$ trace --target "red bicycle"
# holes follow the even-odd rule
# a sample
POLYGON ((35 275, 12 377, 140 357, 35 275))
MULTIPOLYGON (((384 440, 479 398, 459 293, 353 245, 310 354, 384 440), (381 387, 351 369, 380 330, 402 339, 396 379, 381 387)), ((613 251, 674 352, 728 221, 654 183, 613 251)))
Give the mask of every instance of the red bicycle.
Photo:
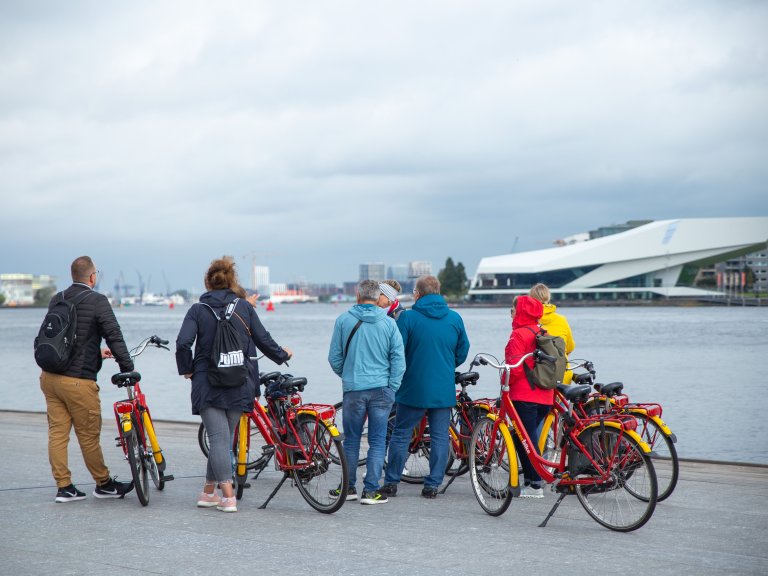
MULTIPOLYGON (((131 470, 137 496, 143 507, 149 504, 148 476, 151 476, 154 484, 158 490, 163 490, 166 482, 174 480, 174 476, 165 474, 166 461, 156 435, 148 405, 139 385, 141 378, 140 372, 119 372, 111 377, 111 382, 119 388, 126 388, 128 399, 115 402, 113 407, 119 435, 116 439, 117 445, 122 448, 131 470)), ((169 343, 155 335, 145 339, 129 353, 133 359, 140 354, 149 346, 170 350, 165 346, 169 343)))
POLYGON ((556 412, 562 417, 562 431, 557 458, 548 459, 538 454, 508 394, 510 371, 532 355, 539 361, 549 360, 537 351, 523 356, 515 365, 502 364, 489 354, 478 354, 472 362, 497 368, 501 374, 500 408, 496 414, 489 413, 476 423, 470 442, 469 466, 472 488, 480 505, 486 513, 495 516, 501 515, 520 492, 517 456, 511 433, 516 435, 527 457, 539 475, 560 496, 540 526, 545 526, 565 497, 570 494, 575 494, 587 513, 601 525, 616 531, 632 531, 642 526, 651 518, 657 502, 658 486, 649 446, 635 432, 636 420, 631 417, 601 415, 579 418, 571 405, 581 403, 592 393, 590 385, 572 385, 559 387, 560 395, 555 395, 556 412))

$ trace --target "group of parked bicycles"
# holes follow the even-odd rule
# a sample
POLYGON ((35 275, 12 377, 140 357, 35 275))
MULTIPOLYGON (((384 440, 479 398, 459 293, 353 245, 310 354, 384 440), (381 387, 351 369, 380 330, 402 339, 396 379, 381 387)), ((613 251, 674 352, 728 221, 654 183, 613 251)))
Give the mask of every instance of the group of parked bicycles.
MULTIPOLYGON (((615 531, 632 531, 646 524, 658 503, 671 495, 678 481, 679 467, 674 435, 662 419, 662 407, 656 403, 631 403, 620 382, 602 384, 595 382, 595 366, 587 360, 570 361, 574 382, 556 387, 553 405, 534 444, 508 396, 510 371, 532 356, 538 361, 547 361, 539 351, 523 356, 515 365, 504 364, 488 353, 476 354, 467 372, 456 373, 457 395, 449 429, 450 455, 446 471, 449 478, 440 493, 444 493, 458 477, 469 473, 471 488, 482 509, 493 517, 503 514, 520 491, 520 458, 512 438, 514 434, 539 475, 559 497, 540 526, 545 526, 566 495, 575 495, 587 513, 600 524, 615 531), (466 389, 479 381, 478 366, 494 367, 500 374, 501 394, 495 398, 472 399, 466 389)), ((264 404, 256 400, 252 411, 242 415, 233 441, 233 476, 238 500, 243 497, 244 489, 264 471, 271 461, 283 477, 259 508, 264 508, 288 479, 315 511, 334 513, 344 504, 346 493, 334 489, 348 485, 348 468, 337 423, 343 405, 304 403, 301 396, 308 380, 274 371, 260 376, 264 392, 264 404)), ((119 435, 116 440, 125 453, 141 504, 149 504, 148 475, 159 491, 173 476, 165 474, 166 460, 158 442, 138 372, 116 373, 111 382, 127 390, 128 398, 113 404, 119 435)), ((421 484, 429 471, 430 436, 426 415, 413 431, 402 481, 421 484)), ((167 349, 168 342, 152 335, 130 352, 134 358, 150 346, 167 349)), ((203 423, 197 432, 200 448, 207 457, 209 444, 203 423)), ((357 466, 365 464, 365 433, 357 466)), ((395 425, 393 411, 388 433, 395 425)))

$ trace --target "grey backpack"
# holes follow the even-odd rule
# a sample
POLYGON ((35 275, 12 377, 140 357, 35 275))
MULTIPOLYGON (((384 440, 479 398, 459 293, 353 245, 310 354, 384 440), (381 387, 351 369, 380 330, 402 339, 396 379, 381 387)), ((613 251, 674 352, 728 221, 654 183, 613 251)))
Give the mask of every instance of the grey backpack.
POLYGON ((565 342, 562 337, 550 335, 544 328, 537 332, 525 325, 525 327, 535 334, 537 350, 550 357, 554 358, 554 362, 544 358, 537 357, 533 368, 529 368, 527 364, 523 365, 531 389, 538 388, 546 390, 554 389, 557 385, 562 383, 567 365, 565 350, 565 342))

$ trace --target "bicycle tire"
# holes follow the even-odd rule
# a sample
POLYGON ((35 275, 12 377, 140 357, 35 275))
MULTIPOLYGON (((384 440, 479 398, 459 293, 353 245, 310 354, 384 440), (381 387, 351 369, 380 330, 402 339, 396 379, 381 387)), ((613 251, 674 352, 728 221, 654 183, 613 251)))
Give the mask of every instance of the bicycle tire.
POLYGON ((138 439, 136 419, 132 417, 132 426, 130 431, 124 434, 123 438, 126 445, 128 461, 134 483, 134 487, 138 498, 142 506, 147 506, 149 502, 148 476, 143 448, 138 439))
MULTIPOLYGON (((274 453, 274 448, 264 440, 258 427, 251 421, 250 428, 250 434, 248 458, 246 465, 246 469, 251 470, 262 468, 266 465, 274 453)), ((206 430, 204 425, 201 421, 198 431, 198 443, 202 451, 206 458, 208 457, 209 447, 209 442, 206 430)))
POLYGON ((652 458, 658 485, 658 494, 657 501, 662 501, 669 497, 675 489, 679 476, 679 458, 673 440, 662 430, 654 419, 644 414, 632 413, 638 423, 637 432, 649 446, 654 454, 652 458))
MULTIPOLYGON (((652 461, 642 450, 636 440, 621 430, 614 428, 591 427, 580 432, 578 437, 585 449, 600 466, 604 470, 608 471, 608 477, 599 476, 592 466, 587 465, 575 478, 594 478, 595 484, 580 484, 574 485, 576 495, 586 512, 601 525, 614 531, 629 532, 641 527, 650 519, 656 506, 658 490, 657 482, 652 461)), ((582 454, 580 450, 570 447, 577 454, 582 454)), ((571 458, 569 450, 569 467, 571 458)))
MULTIPOLYGON (((543 422, 538 446, 542 457, 551 462, 559 462, 561 457, 562 449, 562 420, 551 413, 549 414, 543 422)), ((544 466, 551 474, 556 468, 548 466, 544 466)))
MULTIPOLYGON (((367 417, 364 425, 360 440, 360 449, 357 467, 365 466, 367 462, 367 453, 369 448, 368 439, 368 432, 367 417)), ((343 402, 337 402, 334 406, 336 413, 334 420, 336 427, 343 431, 343 417, 339 417, 342 414, 343 402)))
POLYGON ((310 414, 299 414, 296 419, 296 427, 299 437, 298 441, 309 457, 309 461, 304 460, 304 452, 289 451, 289 462, 293 465, 306 464, 304 468, 292 469, 292 476, 295 484, 302 496, 312 508, 320 512, 329 514, 338 511, 346 500, 346 491, 342 490, 340 494, 336 494, 335 489, 348 486, 348 469, 342 443, 338 436, 334 437, 325 423, 310 414))
POLYGON ((500 427, 495 427, 495 421, 485 416, 476 422, 470 441, 470 450, 468 460, 469 471, 472 488, 476 498, 482 509, 491 516, 499 516, 507 510, 513 498, 513 490, 510 484, 509 463, 505 469, 503 463, 505 459, 509 462, 510 455, 515 454, 511 441, 501 431, 500 427))
MULTIPOLYGON (((429 474, 430 447, 429 426, 427 425, 420 437, 416 439, 412 436, 408 449, 408 454, 403 471, 401 474, 401 481, 412 484, 422 484, 424 480, 429 474)), ((395 413, 391 413, 389 419, 388 423, 387 446, 391 435, 391 430, 394 429, 395 417, 395 413)), ((418 423, 413 432, 415 434, 417 433, 419 425, 418 423)))

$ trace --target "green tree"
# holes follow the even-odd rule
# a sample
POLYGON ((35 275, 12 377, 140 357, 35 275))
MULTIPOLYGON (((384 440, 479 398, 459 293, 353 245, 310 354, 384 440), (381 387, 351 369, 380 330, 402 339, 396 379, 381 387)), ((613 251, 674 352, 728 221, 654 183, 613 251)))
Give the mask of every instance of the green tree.
POLYGON ((461 262, 454 264, 452 258, 448 257, 442 270, 437 274, 440 281, 443 294, 450 298, 461 298, 467 293, 467 278, 464 266, 461 262))
POLYGON ((6 298, 4 294, 0 293, 0 306, 4 305, 6 298))
POLYGON ((56 292, 56 286, 46 286, 34 292, 34 305, 39 306, 48 306, 52 297, 56 292))

